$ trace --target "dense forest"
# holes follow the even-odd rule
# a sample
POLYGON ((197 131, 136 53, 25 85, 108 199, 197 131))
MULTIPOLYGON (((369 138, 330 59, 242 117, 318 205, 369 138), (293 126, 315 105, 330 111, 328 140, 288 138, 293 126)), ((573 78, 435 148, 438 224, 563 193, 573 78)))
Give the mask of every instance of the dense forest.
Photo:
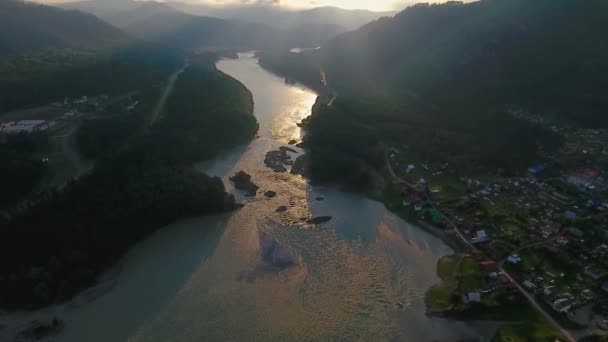
POLYGON ((78 50, 50 50, 28 55, 0 58, 0 113, 24 107, 41 105, 85 95, 113 94, 123 94, 137 89, 146 84, 153 84, 161 82, 182 63, 178 54, 147 43, 138 43, 128 47, 94 53, 78 50))
POLYGON ((42 180, 50 176, 50 172, 48 166, 39 158, 40 154, 48 151, 49 147, 49 139, 48 134, 44 133, 29 134, 29 135, 24 134, 0 136, 0 178, 2 182, 0 189, 0 209, 4 208, 22 199, 36 188, 42 180))
POLYGON ((86 120, 81 124, 76 133, 76 142, 79 152, 84 158, 92 161, 104 156, 115 153, 128 145, 128 139, 134 139, 145 133, 144 129, 149 122, 150 115, 156 108, 164 84, 145 84, 140 90, 132 93, 122 101, 118 101, 109 106, 92 118, 86 120), (137 102, 137 107, 127 111, 127 106, 137 102))
POLYGON ((64 3, 62 7, 73 8, 92 13, 135 37, 178 48, 210 48, 225 47, 245 49, 256 49, 272 47, 316 47, 339 34, 355 29, 379 17, 391 14, 391 12, 375 12, 363 10, 349 10, 332 7, 323 7, 298 11, 270 4, 262 5, 258 3, 242 4, 238 6, 217 6, 199 2, 147 2, 126 0, 110 4, 101 0, 64 3))
MULTIPOLYGON (((257 129, 251 95, 240 83, 217 71, 206 59, 201 62, 194 60, 191 65, 179 78, 160 120, 151 126, 144 125, 128 138, 122 148, 104 151, 91 172, 58 191, 51 191, 45 200, 34 204, 24 213, 0 225, 0 257, 0 291, 13 295, 0 297, 0 307, 12 309, 19 308, 33 308, 64 300, 95 281, 97 275, 111 265, 134 243, 151 232, 180 218, 209 214, 235 208, 234 198, 226 193, 222 180, 201 174, 193 168, 193 162, 209 158, 221 149, 245 142, 253 137, 257 129)), ((99 124, 98 129, 104 129, 104 124, 99 124)))
POLYGON ((551 132, 511 117, 508 108, 519 108, 554 119, 591 127, 604 127, 608 122, 605 113, 608 103, 602 92, 608 85, 608 45, 601 35, 608 29, 604 14, 608 11, 606 1, 592 0, 583 2, 566 0, 513 1, 483 0, 466 4, 455 2, 439 5, 422 4, 411 7, 391 18, 384 18, 331 40, 318 50, 299 53, 261 53, 261 61, 264 66, 319 88, 318 71, 325 70, 331 89, 329 93, 337 92, 338 96, 331 107, 319 105, 310 121, 308 141, 313 169, 332 175, 329 159, 344 160, 342 169, 353 169, 352 165, 371 166, 361 154, 381 142, 412 146, 434 158, 439 158, 465 168, 503 168, 514 171, 522 169, 535 161, 539 150, 549 151, 561 143, 551 132))
POLYGON ((92 15, 72 10, 65 10, 38 4, 16 0, 1 0, 0 5, 0 55, 29 53, 52 48, 72 48, 98 50, 123 46, 130 44, 133 40, 118 29, 106 23, 92 15))

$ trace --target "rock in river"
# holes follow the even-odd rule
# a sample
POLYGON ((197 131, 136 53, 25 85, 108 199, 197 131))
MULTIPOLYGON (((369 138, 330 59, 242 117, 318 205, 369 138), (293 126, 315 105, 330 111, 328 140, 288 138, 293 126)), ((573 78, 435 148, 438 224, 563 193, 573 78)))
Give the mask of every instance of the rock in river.
POLYGON ((297 151, 289 147, 280 147, 278 151, 271 151, 267 153, 264 162, 266 166, 272 169, 276 172, 287 172, 285 165, 293 165, 293 161, 291 160, 291 156, 286 153, 288 152, 297 153, 297 151))
POLYGON ((285 268, 296 265, 298 264, 298 260, 294 254, 290 250, 266 233, 260 233, 260 241, 261 253, 264 260, 265 261, 273 266, 281 268, 285 268))
POLYGON ((318 216, 320 217, 315 217, 307 220, 306 222, 310 224, 319 224, 327 222, 333 219, 332 218, 331 216, 318 216))
POLYGON ((300 155, 302 156, 297 157, 295 161, 291 170, 291 174, 297 175, 296 174, 302 175, 304 176, 306 164, 306 156, 304 155, 300 155))
POLYGON ((230 178, 229 177, 230 181, 234 182, 237 189, 247 191, 247 196, 255 196, 259 187, 251 181, 251 176, 244 171, 240 171, 230 178))
POLYGON ((297 153, 297 151, 289 147, 287 147, 284 146, 279 148, 279 150, 282 152, 288 152, 297 153))

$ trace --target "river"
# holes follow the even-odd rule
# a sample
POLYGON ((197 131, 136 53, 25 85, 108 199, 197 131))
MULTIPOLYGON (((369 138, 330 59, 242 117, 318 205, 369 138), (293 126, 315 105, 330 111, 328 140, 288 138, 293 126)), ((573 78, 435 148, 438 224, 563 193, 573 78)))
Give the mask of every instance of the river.
POLYGON ((283 79, 262 69, 252 54, 240 54, 238 59, 227 59, 217 63, 218 69, 240 81, 253 93, 256 117, 260 125, 259 137, 250 144, 228 152, 219 159, 199 165, 200 169, 223 178, 229 190, 246 206, 235 212, 218 216, 183 221, 161 230, 135 247, 98 287, 80 295, 69 304, 45 309, 32 316, 39 317, 58 316, 66 320, 66 329, 56 340, 69 342, 148 341, 433 341, 452 341, 464 337, 477 337, 477 333, 466 324, 426 316, 423 300, 424 292, 439 280, 435 273, 436 262, 441 256, 451 253, 450 248, 433 236, 393 215, 378 202, 325 187, 310 186, 301 176, 275 173, 263 164, 265 153, 284 145, 291 139, 300 140, 302 133, 296 124, 309 114, 316 97, 313 91, 302 86, 286 84, 283 79), (260 232, 265 232, 290 250, 299 259, 299 265, 280 271, 265 264, 260 254, 260 232), (261 187, 257 198, 246 198, 233 189, 228 177, 241 169, 253 175, 253 181, 261 187), (316 226, 303 223, 302 217, 333 215, 333 221, 316 226), (278 192, 277 198, 268 199, 260 194, 268 190, 278 192), (290 208, 279 214, 276 208, 283 205, 290 208))

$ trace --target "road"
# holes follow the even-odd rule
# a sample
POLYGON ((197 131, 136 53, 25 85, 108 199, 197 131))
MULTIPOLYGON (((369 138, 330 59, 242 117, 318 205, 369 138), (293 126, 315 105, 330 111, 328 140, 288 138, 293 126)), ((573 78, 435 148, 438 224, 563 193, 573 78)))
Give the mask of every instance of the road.
POLYGON ((321 68, 320 73, 320 81, 326 90, 330 98, 327 104, 328 107, 331 107, 336 99, 338 95, 338 93, 329 86, 329 83, 327 79, 327 74, 321 68))
POLYGON ((89 171, 93 167, 92 163, 88 162, 83 159, 75 146, 75 134, 80 125, 76 125, 70 129, 64 138, 62 144, 62 151, 66 158, 73 166, 76 171, 76 173, 73 178, 77 179, 81 176, 89 171))
POLYGON ((173 90, 176 82, 180 75, 186 70, 190 63, 187 60, 182 67, 182 68, 173 73, 169 78, 167 83, 155 108, 148 122, 148 125, 153 125, 160 117, 163 111, 167 101, 173 90))
MULTIPOLYGON (((572 334, 561 326, 544 308, 539 305, 535 298, 526 291, 500 264, 499 269, 516 287, 519 291, 530 303, 536 310, 542 314, 549 323, 559 330, 561 334, 571 342, 576 342, 576 340, 572 334)), ((447 223, 467 246, 471 251, 475 251, 482 254, 487 258, 483 252, 466 239, 465 235, 460 231, 457 225, 453 222, 451 218, 438 208, 434 204, 430 199, 426 193, 425 195, 427 204, 431 205, 438 211, 442 213, 447 223)), ((388 151, 385 151, 385 161, 390 174, 394 181, 404 184, 413 189, 415 189, 414 185, 404 180, 397 176, 393 169, 388 155, 388 151)), ((526 248, 525 246, 519 249, 520 250, 526 248)), ((541 243, 547 242, 546 240, 541 243)), ((527 247, 531 247, 533 244, 527 247)))

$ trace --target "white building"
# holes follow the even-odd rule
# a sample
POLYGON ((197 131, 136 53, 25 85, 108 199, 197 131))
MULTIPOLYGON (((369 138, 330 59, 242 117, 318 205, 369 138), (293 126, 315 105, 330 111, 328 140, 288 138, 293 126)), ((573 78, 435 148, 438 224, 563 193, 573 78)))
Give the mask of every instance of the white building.
POLYGON ((10 134, 29 133, 47 130, 52 126, 52 122, 50 122, 43 120, 20 120, 22 121, 11 122, 5 123, 0 125, 0 133, 6 134, 10 134))

